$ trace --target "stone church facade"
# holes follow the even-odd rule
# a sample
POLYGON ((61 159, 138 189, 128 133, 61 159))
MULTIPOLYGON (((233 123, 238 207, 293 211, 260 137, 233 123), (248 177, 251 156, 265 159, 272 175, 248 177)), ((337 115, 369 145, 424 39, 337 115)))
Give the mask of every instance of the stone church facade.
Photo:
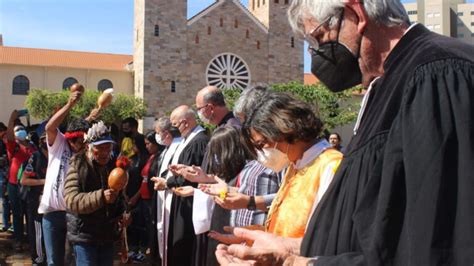
POLYGON ((134 43, 133 66, 135 95, 144 99, 148 105, 148 120, 145 118, 145 128, 150 128, 154 117, 162 116, 180 104, 193 104, 196 92, 206 85, 215 85, 223 89, 244 89, 259 83, 270 84, 294 81, 303 82, 303 41, 293 36, 286 15, 290 0, 249 0, 249 7, 244 6, 239 0, 218 0, 192 18, 187 19, 187 0, 135 0, 134 43))

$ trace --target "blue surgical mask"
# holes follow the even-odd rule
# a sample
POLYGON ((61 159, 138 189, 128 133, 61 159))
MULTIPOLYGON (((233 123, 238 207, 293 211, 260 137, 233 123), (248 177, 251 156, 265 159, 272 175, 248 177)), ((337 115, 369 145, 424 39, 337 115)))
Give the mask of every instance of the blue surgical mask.
POLYGON ((19 130, 15 132, 15 136, 18 140, 22 141, 26 140, 27 136, 27 134, 26 130, 19 130))

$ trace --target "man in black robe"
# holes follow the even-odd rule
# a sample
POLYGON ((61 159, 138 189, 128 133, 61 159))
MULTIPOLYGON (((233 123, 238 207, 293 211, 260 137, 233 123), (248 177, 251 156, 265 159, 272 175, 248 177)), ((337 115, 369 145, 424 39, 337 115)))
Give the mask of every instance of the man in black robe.
MULTIPOLYGON (((193 251, 196 237, 193 226, 192 217, 193 197, 181 197, 173 194, 171 204, 169 219, 169 228, 167 231, 167 246, 166 265, 177 265, 181 266, 192 265, 193 251)), ((172 126, 178 129, 183 139, 181 143, 174 154, 171 164, 174 165, 180 164, 187 165, 201 165, 209 139, 204 129, 197 124, 196 117, 194 111, 188 106, 183 105, 176 108, 171 114, 170 119, 172 126)), ((166 185, 169 189, 187 186, 197 187, 197 183, 190 182, 178 175, 173 175, 166 180, 166 185)))
POLYGON ((240 258, 256 260, 264 264, 315 265, 473 265, 474 258, 474 130, 474 47, 461 41, 432 33, 420 24, 410 26, 406 12, 399 0, 348 0, 338 6, 321 0, 310 1, 294 0, 289 10, 290 21, 294 28, 303 33, 312 46, 312 72, 333 91, 341 91, 361 82, 368 88, 351 142, 347 147, 346 154, 331 185, 312 215, 300 247, 296 245, 302 240, 276 238, 264 233, 235 230, 236 235, 256 240, 252 248, 240 246, 219 246, 216 254, 222 264, 245 263, 240 258))

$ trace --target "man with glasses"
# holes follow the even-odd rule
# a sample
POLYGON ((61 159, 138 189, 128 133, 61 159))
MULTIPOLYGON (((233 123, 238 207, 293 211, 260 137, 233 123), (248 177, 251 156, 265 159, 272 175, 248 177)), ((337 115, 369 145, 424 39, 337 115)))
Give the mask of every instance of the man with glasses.
POLYGON ((240 128, 240 124, 239 120, 235 118, 232 112, 227 108, 222 91, 218 88, 214 86, 206 86, 197 93, 195 102, 198 115, 201 121, 205 123, 214 125, 219 127, 224 125, 228 125, 240 128))
POLYGON ((80 99, 84 90, 83 86, 77 83, 71 86, 71 93, 67 103, 53 115, 45 126, 48 151, 48 165, 43 195, 39 206, 38 213, 43 214, 43 231, 48 265, 64 265, 69 265, 71 258, 69 253, 66 259, 67 261, 65 264, 66 246, 66 206, 64 198, 64 180, 69 167, 69 160, 73 154, 81 152, 85 149, 84 136, 89 127, 88 121, 94 120, 98 115, 97 109, 92 110, 88 118, 84 119, 73 119, 68 125, 65 134, 59 131, 59 127, 71 110, 77 103, 80 99))
POLYGON ((472 226, 474 218, 474 126, 474 47, 466 43, 431 32, 420 24, 410 25, 407 13, 399 0, 293 0, 289 10, 290 23, 295 30, 312 42, 312 71, 330 90, 337 92, 361 84, 367 88, 352 140, 346 147, 346 154, 326 194, 312 215, 303 239, 279 239, 264 233, 235 230, 237 235, 256 240, 252 248, 241 246, 221 246, 216 253, 223 264, 243 263, 242 258, 275 264, 284 262, 290 265, 470 265, 474 260, 474 231, 472 226))

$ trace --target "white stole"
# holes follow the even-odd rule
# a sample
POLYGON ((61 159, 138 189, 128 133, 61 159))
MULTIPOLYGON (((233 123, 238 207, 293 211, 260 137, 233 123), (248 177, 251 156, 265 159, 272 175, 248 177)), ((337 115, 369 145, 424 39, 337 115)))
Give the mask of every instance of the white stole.
MULTIPOLYGON (((160 250, 160 254, 162 258, 162 265, 167 265, 167 237, 168 239, 169 222, 173 192, 169 191, 163 191, 163 197, 161 203, 157 204, 162 206, 160 211, 158 214, 158 221, 157 225, 158 229, 158 239, 160 250)), ((174 154, 171 161, 171 165, 179 163, 179 159, 182 152, 185 148, 191 141, 196 135, 205 130, 205 129, 198 125, 193 130, 187 138, 183 138, 178 145, 174 154)), ((173 175, 170 170, 165 178, 168 179, 173 175)))

